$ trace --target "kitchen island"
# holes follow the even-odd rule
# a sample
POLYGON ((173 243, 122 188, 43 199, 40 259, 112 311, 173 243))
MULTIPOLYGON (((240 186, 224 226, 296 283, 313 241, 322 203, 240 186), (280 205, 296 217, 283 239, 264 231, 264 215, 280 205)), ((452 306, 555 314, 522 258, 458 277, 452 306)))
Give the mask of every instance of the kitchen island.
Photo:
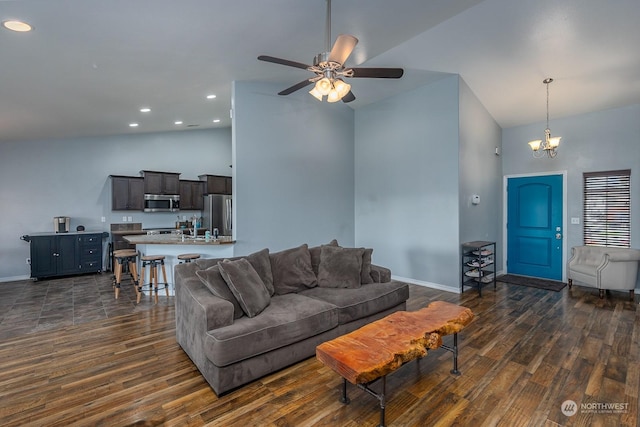
MULTIPOLYGON (((208 239, 202 236, 195 238, 187 235, 171 234, 147 234, 143 235, 127 235, 122 238, 134 246, 135 244, 140 256, 165 255, 165 263, 170 295, 174 295, 173 266, 179 263, 177 256, 181 254, 192 253, 200 254, 202 258, 229 258, 234 256, 234 242, 230 236, 221 236, 217 239, 212 238, 208 239)), ((149 280, 148 277, 144 279, 144 283, 148 284, 149 280)), ((160 274, 160 281, 162 277, 160 274)))

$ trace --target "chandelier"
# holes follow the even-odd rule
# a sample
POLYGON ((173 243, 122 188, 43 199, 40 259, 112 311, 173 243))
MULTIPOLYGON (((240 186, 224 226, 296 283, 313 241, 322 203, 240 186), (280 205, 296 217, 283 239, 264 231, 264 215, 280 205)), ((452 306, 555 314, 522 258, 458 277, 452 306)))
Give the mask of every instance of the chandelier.
POLYGON ((533 152, 533 156, 536 158, 541 158, 546 154, 548 157, 553 158, 557 155, 557 149, 559 145, 561 137, 551 137, 551 132, 549 128, 549 84, 554 80, 551 78, 547 78, 542 82, 547 85, 546 92, 547 90, 546 108, 546 119, 545 140, 535 140, 528 142, 533 152))

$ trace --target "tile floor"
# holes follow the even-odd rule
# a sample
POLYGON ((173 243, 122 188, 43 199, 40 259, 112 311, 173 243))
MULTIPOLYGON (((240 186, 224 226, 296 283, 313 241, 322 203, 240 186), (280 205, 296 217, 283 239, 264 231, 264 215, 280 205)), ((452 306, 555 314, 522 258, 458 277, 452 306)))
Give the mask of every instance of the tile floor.
MULTIPOLYGON (((52 329, 129 314, 139 311, 152 309, 155 305, 152 298, 148 293, 143 296, 140 304, 136 305, 136 295, 128 276, 123 277, 119 299, 115 300, 111 273, 104 273, 34 281, 28 280, 0 283, 0 340, 39 331, 52 329)), ((159 304, 174 304, 173 297, 165 297, 164 290, 160 290, 159 304)))

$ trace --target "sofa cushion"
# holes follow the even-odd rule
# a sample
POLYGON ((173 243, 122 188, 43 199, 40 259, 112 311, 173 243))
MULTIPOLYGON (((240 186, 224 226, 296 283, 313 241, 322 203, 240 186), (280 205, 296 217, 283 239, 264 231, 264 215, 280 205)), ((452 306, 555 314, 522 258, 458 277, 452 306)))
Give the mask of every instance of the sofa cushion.
POLYGON ((269 292, 256 271, 247 259, 242 258, 234 261, 226 260, 218 264, 222 276, 243 310, 248 317, 255 317, 270 304, 270 297, 269 292))
POLYGON ((321 251, 321 259, 318 271, 318 286, 322 287, 339 288, 358 288, 361 284, 361 272, 364 248, 344 248, 337 246, 323 245, 321 251))
MULTIPOLYGON (((318 274, 318 270, 321 259, 321 249, 323 245, 312 247, 309 248, 313 272, 317 276, 318 274)), ((339 246, 337 241, 338 240, 334 239, 327 244, 329 246, 339 246)))
POLYGON ((374 282, 371 274, 372 256, 373 249, 368 248, 364 250, 362 258, 361 279, 361 284, 369 284, 374 282))
POLYGON ((309 298, 293 293, 283 295, 274 295, 269 306, 259 315, 253 318, 243 317, 237 320, 231 325, 208 331, 205 343, 205 353, 208 359, 216 366, 225 366, 302 340, 332 329, 338 325, 338 316, 337 309, 334 305, 316 298, 309 298))
POLYGON ((251 254, 245 257, 251 264, 262 280, 270 295, 274 295, 275 291, 273 284, 273 278, 270 259, 269 254, 269 250, 266 248, 262 250, 251 254))
MULTIPOLYGON (((216 265, 203 270, 196 270, 195 272, 205 286, 210 290, 213 295, 226 300, 232 303, 234 307, 234 312, 233 316, 235 320, 245 315, 237 300, 229 288, 226 282, 222 276, 219 267, 216 265)), ((192 265, 196 263, 188 263, 192 265)))
MULTIPOLYGON (((202 258, 195 260, 195 262, 192 262, 198 265, 199 269, 204 270, 214 266, 217 266, 218 262, 222 261, 226 258, 202 258)), ((233 259, 235 258, 231 258, 229 259, 233 259)))
POLYGON ((301 292, 300 295, 325 301, 338 307, 339 324, 345 324, 363 318, 396 306, 406 301, 409 297, 409 288, 406 283, 395 281, 384 283, 377 283, 367 284, 355 289, 326 288, 318 287, 301 292))
POLYGON ((317 280, 312 268, 310 255, 307 243, 297 247, 270 254, 270 259, 275 293, 279 295, 295 292, 316 286, 317 280))
POLYGON ((269 250, 266 248, 246 256, 240 256, 228 258, 202 258, 195 261, 199 268, 199 269, 204 270, 210 267, 215 266, 221 261, 225 259, 233 260, 237 260, 245 257, 252 265, 261 278, 271 295, 273 295, 273 277, 271 269, 271 265, 269 255, 269 250))

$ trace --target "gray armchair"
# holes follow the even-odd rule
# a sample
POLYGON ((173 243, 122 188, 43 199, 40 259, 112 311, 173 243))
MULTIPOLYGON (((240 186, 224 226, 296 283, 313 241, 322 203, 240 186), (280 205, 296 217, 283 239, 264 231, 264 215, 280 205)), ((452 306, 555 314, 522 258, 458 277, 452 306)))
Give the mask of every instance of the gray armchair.
POLYGON ((605 290, 628 290, 632 301, 634 297, 634 290, 636 285, 638 269, 638 263, 640 259, 640 250, 627 248, 618 248, 591 246, 572 247, 572 255, 568 262, 567 275, 570 289, 575 279, 581 285, 599 289, 599 297, 603 298, 605 290))

